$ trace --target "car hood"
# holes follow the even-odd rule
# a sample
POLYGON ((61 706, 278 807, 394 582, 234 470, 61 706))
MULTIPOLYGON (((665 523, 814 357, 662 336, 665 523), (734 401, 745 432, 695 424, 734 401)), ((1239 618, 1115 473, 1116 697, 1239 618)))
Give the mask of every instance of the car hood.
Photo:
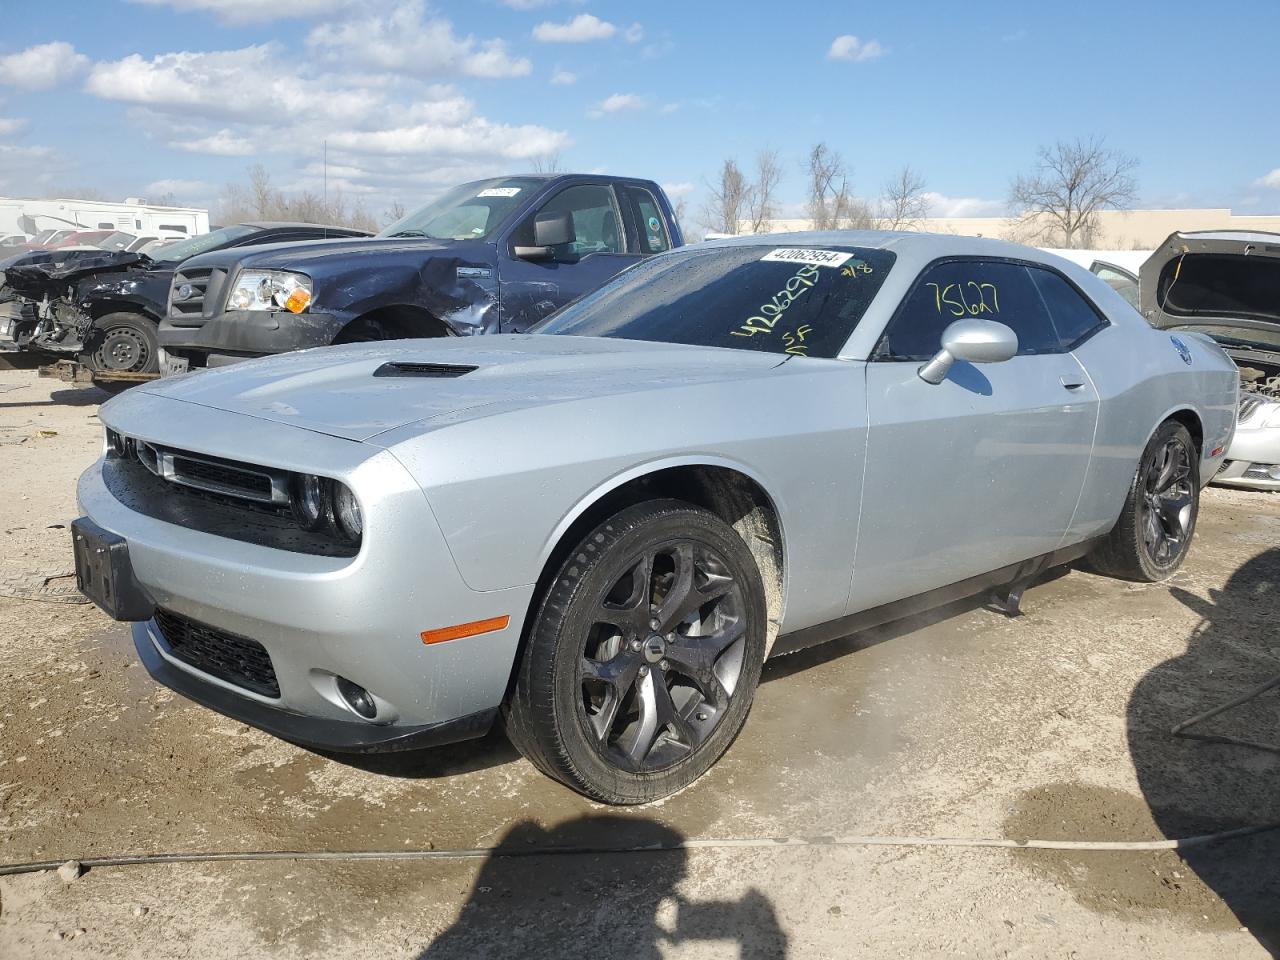
POLYGON ((1173 233, 1141 267, 1139 278, 1139 309, 1151 324, 1160 328, 1192 328, 1226 340, 1243 340, 1280 354, 1280 234, 1239 231, 1173 233))
POLYGON ((358 268, 361 261, 366 259, 371 265, 384 263, 388 258, 405 257, 420 261, 429 255, 442 254, 469 259, 491 259, 491 246, 471 241, 439 241, 421 238, 348 238, 339 240, 319 240, 270 244, 213 251, 192 258, 183 264, 184 269, 197 268, 220 268, 230 270, 237 268, 294 270, 313 276, 322 275, 339 267, 343 273, 358 268))
POLYGON ((17 293, 30 299, 39 299, 47 293, 56 295, 70 281, 75 281, 93 274, 109 274, 149 264, 151 259, 143 254, 118 251, 67 248, 58 250, 33 252, 3 267, 4 282, 17 293))
POLYGON ((365 441, 394 428, 485 407, 487 414, 608 395, 738 378, 764 372, 788 359, 778 354, 612 339, 541 335, 492 335, 488 336, 320 348, 222 367, 143 385, 129 392, 148 394, 250 416, 355 441, 365 441))

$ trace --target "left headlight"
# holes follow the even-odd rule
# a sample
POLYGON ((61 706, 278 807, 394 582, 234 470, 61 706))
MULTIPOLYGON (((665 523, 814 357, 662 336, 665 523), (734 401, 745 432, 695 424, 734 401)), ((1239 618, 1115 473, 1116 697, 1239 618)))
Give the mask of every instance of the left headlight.
POLYGON ((303 274, 285 271, 244 270, 240 272, 228 297, 227 310, 288 310, 294 313, 304 312, 311 302, 313 289, 311 279, 303 274))

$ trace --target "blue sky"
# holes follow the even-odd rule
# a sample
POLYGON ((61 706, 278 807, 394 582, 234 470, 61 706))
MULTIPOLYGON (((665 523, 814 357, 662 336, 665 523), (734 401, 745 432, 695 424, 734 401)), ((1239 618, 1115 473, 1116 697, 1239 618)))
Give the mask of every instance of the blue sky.
POLYGON ((261 162, 281 188, 319 189, 323 143, 328 140, 329 181, 379 215, 394 198, 411 207, 464 178, 531 169, 536 157, 558 153, 564 168, 649 176, 672 188, 696 213, 710 178, 727 155, 748 166, 760 148, 777 149, 787 169, 779 200, 797 213, 803 202, 802 157, 820 140, 843 154, 857 193, 871 197, 905 163, 925 175, 937 215, 999 213, 1012 176, 1032 166, 1037 146, 1059 138, 1105 136, 1109 146, 1137 157, 1141 206, 1230 206, 1238 212, 1280 213, 1280 129, 1261 78, 1280 41, 1280 4, 1273 2, 1048 3, 998 2, 884 4, 569 0, 473 0, 469 2, 364 0, 0 0, 0 194, 31 196, 83 184, 114 198, 172 192, 182 201, 212 204, 223 185, 261 162))

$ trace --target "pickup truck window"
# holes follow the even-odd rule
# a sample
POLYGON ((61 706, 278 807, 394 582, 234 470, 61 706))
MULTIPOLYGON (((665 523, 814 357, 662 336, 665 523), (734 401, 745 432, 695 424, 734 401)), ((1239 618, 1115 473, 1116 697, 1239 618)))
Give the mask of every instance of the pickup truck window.
POLYGON ((534 178, 506 177, 471 182, 452 189, 433 202, 403 218, 379 233, 379 237, 422 237, 440 240, 485 240, 507 219, 514 209, 528 198, 529 193, 541 186, 543 181, 534 178))
POLYGON ((755 244, 702 249, 686 248, 643 261, 531 329, 533 333, 605 337, 739 349, 824 358, 835 357, 861 319, 894 264, 895 255, 887 250, 846 247, 817 250, 755 244))
POLYGON ((636 224, 641 246, 640 253, 645 254, 663 252, 669 249, 671 245, 664 218, 655 198, 649 190, 634 186, 626 186, 621 189, 629 204, 636 224))
POLYGON ((624 239, 611 188, 601 185, 581 185, 568 188, 556 194, 522 222, 512 235, 511 242, 512 246, 534 246, 534 221, 537 214, 570 213, 576 240, 565 251, 569 257, 584 257, 594 253, 624 253, 624 239))

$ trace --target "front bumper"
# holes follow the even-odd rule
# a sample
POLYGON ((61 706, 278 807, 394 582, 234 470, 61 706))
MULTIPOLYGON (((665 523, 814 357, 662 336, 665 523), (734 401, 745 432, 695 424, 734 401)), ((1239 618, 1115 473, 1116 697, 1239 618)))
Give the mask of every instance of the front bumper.
MULTIPOLYGON (((134 577, 160 609, 256 642, 267 652, 278 683, 279 696, 264 695, 198 669, 170 654, 154 621, 134 624, 134 638, 144 662, 157 680, 190 698, 291 741, 334 750, 390 749, 483 735, 506 691, 533 585, 485 593, 473 591, 462 581, 420 487, 389 452, 257 419, 246 431, 242 417, 181 403, 181 436, 201 438, 201 453, 334 476, 357 492, 365 517, 365 538, 356 557, 316 556, 227 538, 143 515, 120 502, 103 481, 99 463, 84 473, 77 488, 81 511, 103 529, 126 539, 134 577), (419 638, 423 630, 509 615, 505 630, 427 646, 419 638), (378 707, 372 720, 358 716, 339 694, 337 678, 344 678, 370 691, 378 707)), ((104 406, 103 418, 113 429, 154 442, 175 444, 172 438, 156 435, 157 421, 174 422, 156 407, 176 401, 158 401, 104 406)))
POLYGON ((208 318, 194 317, 168 317, 160 322, 158 333, 159 345, 167 352, 194 360, 192 366, 204 366, 203 358, 209 355, 238 359, 268 355, 330 344, 345 325, 347 319, 330 314, 307 312, 298 315, 287 311, 227 311, 208 318))
POLYGON ((1280 427, 1262 426, 1266 421, 1275 415, 1276 405, 1274 401, 1267 401, 1255 408, 1250 416, 1239 423, 1227 453, 1227 460, 1222 469, 1213 479, 1213 483, 1257 490, 1280 491, 1280 427))

